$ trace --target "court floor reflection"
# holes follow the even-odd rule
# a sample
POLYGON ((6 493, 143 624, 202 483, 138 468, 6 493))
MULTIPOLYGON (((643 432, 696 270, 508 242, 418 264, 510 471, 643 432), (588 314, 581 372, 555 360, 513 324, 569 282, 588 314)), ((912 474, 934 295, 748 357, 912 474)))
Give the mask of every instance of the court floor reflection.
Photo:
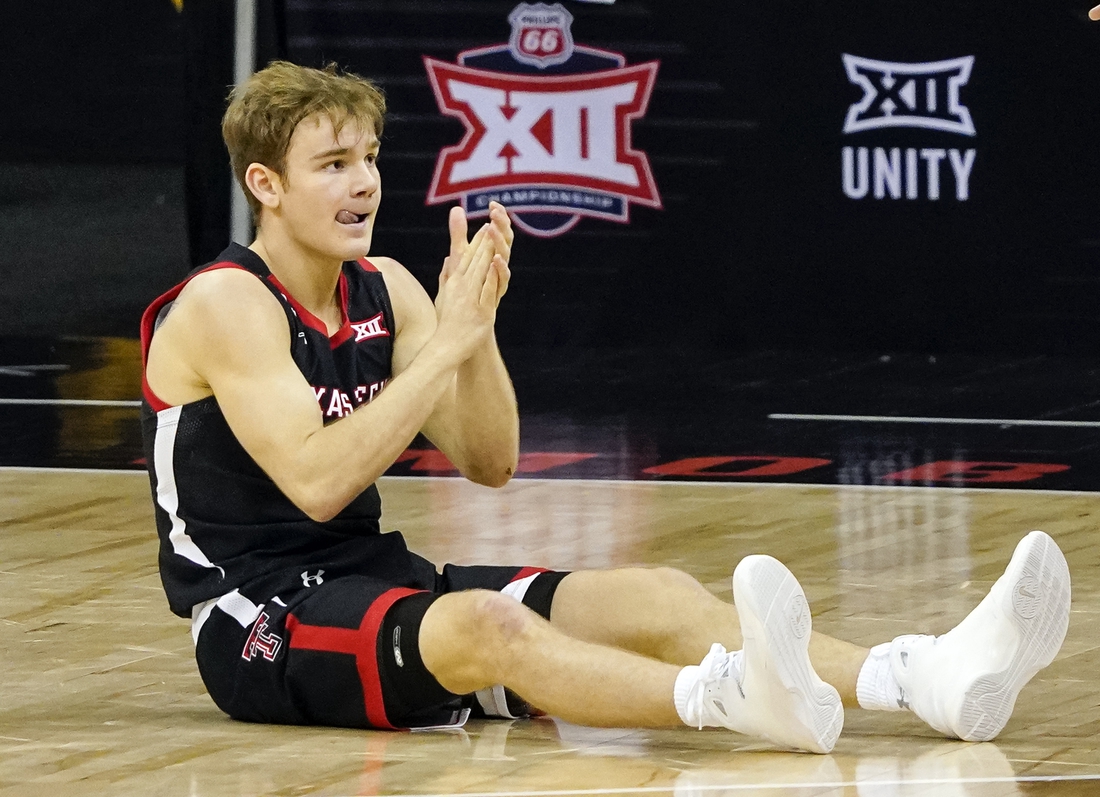
MULTIPOLYGON (((868 797, 1022 797, 1018 767, 995 742, 977 745, 930 739, 890 755, 888 743, 871 745, 865 753, 852 748, 826 757, 768 750, 750 740, 720 731, 603 731, 576 728, 557 721, 542 719, 513 722, 475 721, 462 730, 406 734, 367 734, 361 741, 361 767, 356 766, 351 740, 339 738, 330 753, 312 761, 299 761, 304 777, 294 791, 309 794, 530 795, 670 794, 676 797, 738 797, 745 795, 868 797)), ((221 773, 204 773, 197 761, 187 779, 192 794, 224 794, 227 784, 221 773)), ((260 780, 243 785, 241 793, 279 791, 277 782, 260 780)), ((1098 784, 1092 781, 1063 781, 1081 786, 1083 795, 1098 784)))
POLYGON ((188 623, 169 614, 159 582, 148 482, 142 473, 89 473, 0 470, 0 795, 156 794, 160 797, 278 794, 373 794, 590 795, 629 794, 726 795, 783 793, 856 797, 1096 794, 1100 789, 1100 551, 1095 542, 1100 495, 1086 494, 520 479, 496 492, 454 479, 384 478, 384 528, 401 527, 413 548, 437 562, 525 563, 549 567, 674 565, 698 577, 714 594, 729 600, 732 566, 748 553, 769 552, 787 563, 805 585, 817 629, 868 646, 901 633, 946 631, 979 601, 1002 570, 1016 540, 1030 528, 1043 527, 1063 546, 1075 581, 1070 631, 1059 657, 1026 688, 1005 731, 992 746, 947 741, 909 714, 850 711, 834 754, 823 757, 774 750, 763 742, 718 730, 594 730, 543 719, 510 723, 476 722, 461 731, 397 733, 241 724, 217 711, 197 678, 188 623))

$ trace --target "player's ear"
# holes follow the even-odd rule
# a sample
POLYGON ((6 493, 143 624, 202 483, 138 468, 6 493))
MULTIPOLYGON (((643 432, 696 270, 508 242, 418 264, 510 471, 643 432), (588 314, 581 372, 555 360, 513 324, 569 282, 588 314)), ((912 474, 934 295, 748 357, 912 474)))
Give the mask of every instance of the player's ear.
POLYGON ((251 192, 262 205, 271 208, 278 207, 282 191, 281 178, 275 171, 259 163, 251 163, 245 171, 245 182, 251 192))

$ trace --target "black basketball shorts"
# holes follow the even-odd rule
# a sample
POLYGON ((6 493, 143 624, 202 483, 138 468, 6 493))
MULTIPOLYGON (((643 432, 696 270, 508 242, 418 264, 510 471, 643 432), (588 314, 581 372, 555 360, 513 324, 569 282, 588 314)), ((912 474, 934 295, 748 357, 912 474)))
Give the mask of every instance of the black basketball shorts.
POLYGON ((215 704, 230 716, 243 721, 385 729, 450 725, 465 717, 464 707, 486 716, 514 716, 515 704, 501 687, 464 697, 445 691, 421 663, 418 641, 419 624, 431 603, 442 594, 473 589, 487 589, 511 595, 548 620, 554 592, 567 573, 531 568, 446 565, 440 575, 430 563, 413 555, 422 565, 400 584, 365 575, 330 576, 322 566, 294 574, 294 582, 263 596, 242 588, 195 609, 193 628, 199 672, 215 704))

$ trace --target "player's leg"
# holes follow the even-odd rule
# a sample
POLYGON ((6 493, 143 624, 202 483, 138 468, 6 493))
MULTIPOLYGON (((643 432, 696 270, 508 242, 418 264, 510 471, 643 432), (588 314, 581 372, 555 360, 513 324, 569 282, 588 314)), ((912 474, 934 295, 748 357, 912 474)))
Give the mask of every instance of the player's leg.
MULTIPOLYGON (((235 591, 199 609, 194 631, 201 675, 216 703, 231 716, 249 721, 379 728, 420 727, 454 723, 468 694, 498 684, 507 685, 536 705, 574 722, 609 726, 717 726, 770 739, 780 745, 827 753, 835 742, 843 716, 837 696, 816 679, 806 651, 810 620, 800 586, 779 562, 757 556, 753 567, 739 567, 734 581, 744 611, 750 611, 745 651, 729 654, 716 644, 699 665, 679 667, 618 649, 573 639, 554 629, 547 620, 512 596, 484 590, 466 590, 442 595, 359 576, 291 578, 247 596, 235 591)), ((551 610, 551 585, 562 574, 540 574, 508 581, 514 570, 505 576, 503 586, 528 583, 523 598, 551 610)))
POLYGON ((751 557, 740 565, 733 581, 741 603, 746 642, 744 651, 728 653, 719 644, 712 647, 700 665, 677 667, 626 650, 570 637, 507 596, 480 590, 446 594, 431 604, 420 625, 420 653, 426 669, 451 692, 473 692, 501 682, 541 709, 573 722, 595 725, 660 726, 684 722, 693 726, 718 725, 802 749, 825 753, 833 747, 844 717, 836 692, 816 678, 807 653, 811 620, 800 585, 786 569, 771 557, 751 557))
POLYGON ((910 709, 943 734, 971 741, 987 741, 997 736, 1009 719, 1019 692, 1038 671, 1051 663, 1059 650, 1068 628, 1070 601, 1070 576, 1065 558, 1052 538, 1040 531, 1032 531, 1017 546, 1007 568, 982 601, 958 626, 942 636, 906 635, 874 647, 859 675, 858 698, 864 708, 887 710, 910 709))
POLYGON ((425 666, 446 690, 458 694, 473 693, 501 682, 547 713, 578 724, 605 726, 646 727, 674 726, 680 724, 673 700, 673 689, 681 667, 648 659, 627 651, 589 643, 557 632, 549 623, 511 597, 486 590, 470 590, 440 596, 426 612, 420 625, 419 648, 425 666))
MULTIPOLYGON (((944 734, 969 740, 992 740, 1006 724, 1020 690, 1041 669, 1051 663, 1064 638, 1068 623, 1070 583, 1066 562, 1054 541, 1042 532, 1032 532, 1019 545, 1007 569, 986 598, 956 629, 941 637, 907 635, 869 650, 814 633, 809 652, 816 672, 839 691, 846 705, 876 710, 912 710, 944 734)), ((691 654, 714 640, 735 648, 740 638, 736 612, 686 575, 669 569, 576 572, 561 582, 554 600, 552 623, 566 634, 591 641, 614 645, 673 662, 691 661, 691 654)))
MULTIPOLYGON (((714 596, 690 575, 671 568, 625 568, 615 570, 574 572, 565 577, 555 592, 551 621, 555 628, 570 636, 599 644, 615 646, 666 662, 684 665, 699 661, 715 641, 729 650, 739 650, 743 645, 737 609, 714 596)), ((809 647, 814 668, 822 679, 836 688, 846 705, 856 706, 856 682, 860 669, 869 654, 867 649, 814 632, 809 647)))

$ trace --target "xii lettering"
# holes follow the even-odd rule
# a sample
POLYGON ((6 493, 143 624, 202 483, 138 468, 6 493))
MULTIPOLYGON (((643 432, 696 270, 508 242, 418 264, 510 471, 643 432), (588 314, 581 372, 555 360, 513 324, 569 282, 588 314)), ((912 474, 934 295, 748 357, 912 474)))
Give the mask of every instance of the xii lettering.
POLYGON ((977 134, 968 107, 960 103, 960 88, 968 83, 974 60, 973 56, 934 62, 912 63, 882 61, 844 54, 843 59, 849 81, 863 89, 864 95, 860 102, 851 105, 846 116, 843 132, 847 134, 873 129, 892 127, 928 128, 971 136, 977 134))
POLYGON ((628 164, 618 162, 615 137, 605 133, 614 130, 616 109, 630 103, 638 92, 637 82, 568 93, 509 91, 452 81, 451 96, 466 103, 486 130, 466 160, 456 162, 451 173, 452 181, 463 182, 507 175, 560 174, 603 180, 633 188, 641 184, 637 170, 628 164), (535 124, 543 124, 536 135, 535 124))
POLYGON ((630 147, 630 123, 644 114, 656 78, 657 62, 576 75, 526 76, 479 70, 425 58, 425 63, 441 112, 461 119, 467 131, 461 143, 441 151, 428 200, 430 204, 445 201, 474 191, 525 184, 548 184, 617 193, 646 206, 661 206, 646 156, 630 147))
POLYGON ((389 331, 383 326, 383 313, 379 312, 376 316, 361 322, 356 322, 350 323, 351 328, 355 331, 355 342, 360 342, 364 340, 380 337, 389 337, 389 331))

